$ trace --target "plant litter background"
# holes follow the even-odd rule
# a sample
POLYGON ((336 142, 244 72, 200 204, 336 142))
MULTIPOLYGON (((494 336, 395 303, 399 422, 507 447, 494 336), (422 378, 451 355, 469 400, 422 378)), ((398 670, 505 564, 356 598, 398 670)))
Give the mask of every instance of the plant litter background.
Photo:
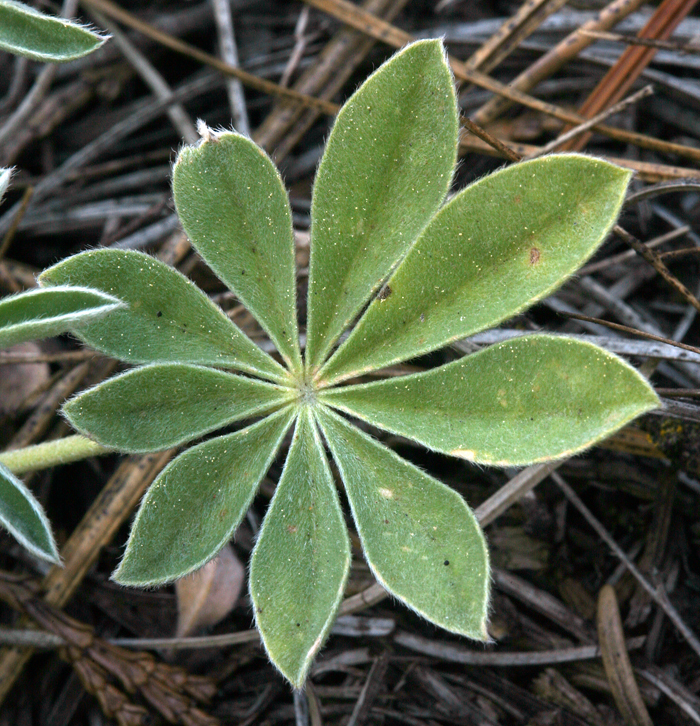
MULTIPOLYGON (((575 279, 524 316, 392 372, 419 371, 489 344, 538 329, 577 334, 632 359, 654 383, 666 406, 576 459, 517 470, 488 470, 426 452, 402 438, 367 429, 396 451, 457 489, 475 509, 486 529, 494 564, 493 644, 486 649, 449 636, 381 597, 353 536, 353 562, 341 619, 312 671, 305 693, 292 693, 264 658, 252 624, 249 598, 225 585, 239 579, 281 469, 274 465, 232 547, 195 581, 157 592, 123 591, 107 581, 122 551, 128 522, 141 495, 175 453, 94 460, 25 478, 57 528, 65 568, 42 570, 9 536, 1 535, 3 621, 44 653, 34 658, 27 645, 0 652, 1 723, 100 723, 110 714, 123 723, 142 723, 147 710, 175 723, 436 723, 537 724, 700 723, 698 617, 698 419, 697 280, 698 150, 698 56, 692 42, 700 33, 693 2, 621 3, 593 7, 550 2, 486 4, 371 0, 359 7, 341 1, 121 4, 90 0, 80 7, 83 18, 112 33, 114 39, 97 54, 57 69, 1 55, 0 166, 19 167, 0 219, 0 284, 4 294, 32 288, 37 271, 66 255, 94 246, 147 250, 198 282, 244 331, 266 348, 265 334, 195 255, 177 225, 169 190, 170 164, 180 143, 196 141, 195 118, 247 132, 272 155, 292 193, 300 301, 305 299, 311 181, 337 105, 383 60, 413 37, 444 37, 460 87, 460 111, 479 125, 462 136, 455 190, 504 164, 541 152, 583 119, 599 116, 595 130, 559 139, 555 151, 586 149, 637 172, 621 223, 647 246, 615 236, 575 279), (174 654, 183 640, 150 643, 144 639, 204 632, 215 638, 174 654), (684 349, 597 322, 574 320, 576 312, 691 346, 684 349), (650 40, 627 49, 626 37, 639 33, 650 40), (655 92, 629 96, 652 82, 655 92), (625 38, 599 35, 611 29, 625 38)), ((109 376, 117 365, 62 338, 0 353, 0 435, 7 449, 61 437, 69 430, 55 413, 66 397, 109 376)), ((70 16, 79 12, 70 0, 63 9, 70 16)))

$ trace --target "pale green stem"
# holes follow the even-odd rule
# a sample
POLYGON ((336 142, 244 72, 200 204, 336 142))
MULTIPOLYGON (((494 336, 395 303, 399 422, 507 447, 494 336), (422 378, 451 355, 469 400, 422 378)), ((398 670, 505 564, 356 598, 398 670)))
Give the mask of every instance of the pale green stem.
POLYGON ((74 435, 11 451, 0 453, 0 463, 5 465, 13 474, 22 474, 29 471, 43 469, 84 459, 93 456, 112 452, 113 451, 81 435, 74 435))

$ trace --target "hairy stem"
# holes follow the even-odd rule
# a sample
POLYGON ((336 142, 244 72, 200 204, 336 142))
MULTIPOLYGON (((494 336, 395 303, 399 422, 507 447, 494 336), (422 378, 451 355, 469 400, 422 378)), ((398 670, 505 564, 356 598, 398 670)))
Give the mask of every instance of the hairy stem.
POLYGON ((113 451, 81 435, 73 435, 64 438, 35 445, 11 451, 0 453, 0 463, 4 464, 11 472, 18 475, 34 470, 44 469, 53 466, 78 461, 96 455, 109 453, 113 451))

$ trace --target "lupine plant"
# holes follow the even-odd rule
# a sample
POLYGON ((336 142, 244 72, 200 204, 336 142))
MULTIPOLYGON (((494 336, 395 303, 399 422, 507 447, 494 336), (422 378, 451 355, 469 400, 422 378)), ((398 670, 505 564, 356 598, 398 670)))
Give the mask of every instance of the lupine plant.
POLYGON ((313 194, 305 349, 302 355, 297 317, 294 241, 289 201, 275 165, 251 140, 234 133, 203 130, 200 144, 180 151, 173 172, 174 199, 184 229, 200 256, 255 317, 277 350, 275 357, 264 352, 181 273, 142 253, 98 248, 67 259, 41 274, 42 287, 69 285, 96 289, 125 303, 101 318, 73 325, 73 332, 86 344, 136 367, 70 399, 62 409, 74 428, 99 445, 124 452, 147 452, 180 446, 248 418, 253 423, 203 440, 178 455, 158 476, 143 499, 114 580, 127 586, 152 586, 181 578, 205 564, 230 540, 289 432, 293 432, 281 475, 252 554, 249 581, 256 623, 270 659, 294 686, 300 687, 336 616, 350 568, 351 552, 345 516, 326 452, 336 463, 351 516, 373 575, 387 591, 428 620, 449 631, 482 641, 488 639, 489 559, 484 537, 471 509, 455 491, 402 458, 367 432, 367 425, 415 440, 431 450, 481 464, 517 466, 569 456, 587 448, 659 403, 651 387, 631 366, 605 350, 573 339, 544 335, 527 335, 425 371, 366 382, 365 375, 423 355, 510 318, 554 291, 594 253, 615 223, 631 174, 602 160, 579 155, 552 156, 507 167, 463 189, 446 202, 457 158, 458 117, 454 86, 440 41, 412 43, 384 64, 353 94, 338 115, 317 173, 313 194))

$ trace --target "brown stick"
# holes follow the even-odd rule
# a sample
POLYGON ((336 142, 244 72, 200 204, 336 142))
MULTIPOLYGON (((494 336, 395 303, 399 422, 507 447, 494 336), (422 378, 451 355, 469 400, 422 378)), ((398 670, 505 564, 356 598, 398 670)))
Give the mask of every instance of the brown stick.
MULTIPOLYGON (((309 4, 322 9, 348 25, 394 47, 399 48, 415 40, 410 34, 368 13, 347 0, 303 0, 309 4)), ((587 119, 579 114, 567 111, 555 105, 540 100, 520 91, 515 84, 506 85, 477 70, 470 69, 461 61, 450 57, 449 61, 453 72, 457 79, 469 82, 525 106, 554 117, 564 122, 576 125, 584 123, 587 119)), ((676 154, 700 163, 700 149, 664 141, 645 135, 597 123, 595 130, 613 139, 665 153, 676 154)), ((484 123, 476 113, 472 121, 483 128, 484 123)))
MULTIPOLYGON (((644 162, 612 156, 601 156, 605 159, 620 166, 634 170, 637 178, 649 183, 657 183, 675 180, 691 180, 696 181, 698 177, 697 169, 648 162, 644 162)), ((483 154, 505 158, 511 158, 511 154, 505 155, 480 139, 473 136, 465 136, 460 141, 460 153, 466 153, 472 151, 483 154)), ((507 147, 521 158, 536 153, 541 147, 530 144, 508 142, 507 147)))
MULTIPOLYGON (((595 40, 584 31, 608 30, 643 5, 644 0, 613 0, 593 19, 572 32, 553 48, 542 56, 514 79, 508 86, 519 91, 526 91, 535 87, 538 83, 552 75, 567 62, 576 56, 595 40)), ((494 98, 479 109, 473 118, 477 124, 484 125, 494 120, 512 105, 511 100, 506 98, 494 98)))
POLYGON ((628 232, 619 225, 615 225, 614 232, 620 237, 644 259, 673 287, 697 310, 700 311, 700 302, 691 291, 670 272, 657 253, 651 249, 628 232))
MULTIPOLYGON (((616 103, 625 95, 656 54, 657 49, 640 46, 634 46, 626 49, 601 80, 580 108, 579 113, 588 118, 595 116, 616 103)), ((698 0, 663 0, 639 34, 642 38, 667 39, 696 4, 698 0)), ((560 147, 564 151, 578 151, 584 148, 592 136, 591 132, 584 134, 560 147)))
POLYGON ((132 14, 124 10, 110 0, 83 0, 84 4, 97 10, 169 48, 192 58, 225 74, 239 79, 243 84, 267 94, 295 101, 309 107, 314 107, 330 115, 335 115, 338 109, 337 105, 323 100, 314 98, 290 89, 286 88, 236 67, 232 66, 209 54, 142 21, 132 14))

